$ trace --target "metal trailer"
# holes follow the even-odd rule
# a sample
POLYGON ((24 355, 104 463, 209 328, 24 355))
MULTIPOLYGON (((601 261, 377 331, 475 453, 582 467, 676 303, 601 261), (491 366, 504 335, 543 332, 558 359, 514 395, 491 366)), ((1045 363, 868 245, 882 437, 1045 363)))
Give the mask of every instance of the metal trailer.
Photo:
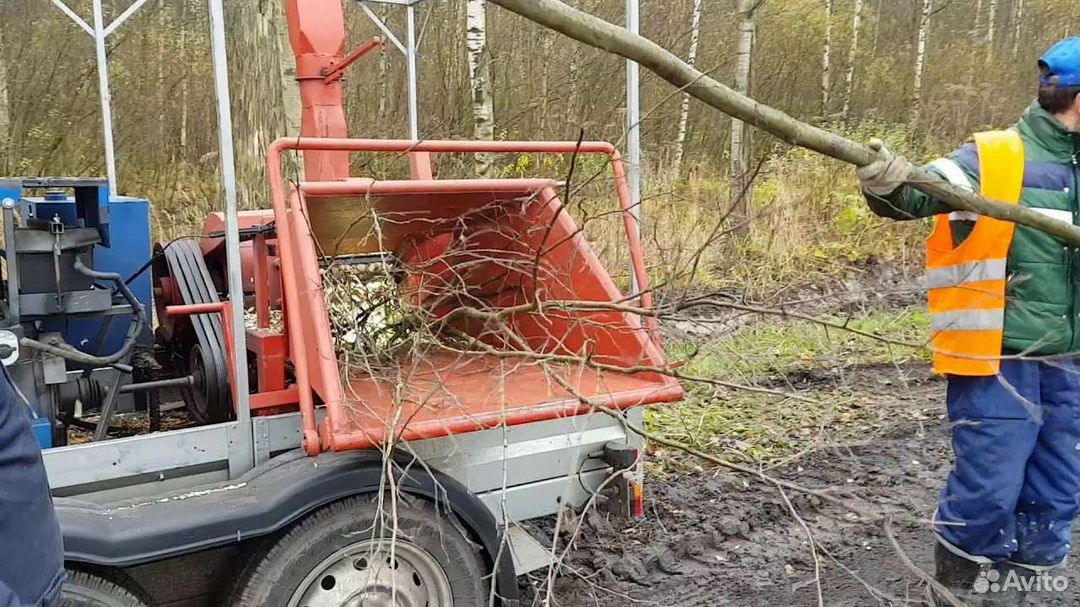
MULTIPOLYGON (((311 458, 304 454, 303 412, 252 416, 247 374, 237 372, 232 379, 237 419, 225 423, 45 450, 44 458, 64 532, 68 566, 79 573, 74 582, 96 588, 94 605, 155 605, 182 606, 238 604, 299 606, 350 605, 361 599, 380 605, 450 605, 458 595, 441 564, 427 552, 400 545, 400 568, 392 545, 384 568, 372 575, 362 554, 384 556, 373 535, 327 566, 323 561, 304 575, 299 587, 313 590, 270 599, 231 594, 239 585, 259 575, 276 548, 310 527, 316 530, 337 503, 383 494, 389 482, 402 495, 415 497, 419 505, 407 500, 400 507, 453 520, 462 552, 476 551, 487 570, 490 588, 509 605, 517 598, 516 576, 547 565, 551 555, 518 523, 558 513, 562 508, 597 504, 624 514, 634 514, 641 504, 640 442, 617 419, 599 412, 407 442, 389 459, 377 450, 325 452, 311 458), (366 594, 340 594, 350 584, 364 586, 366 594)), ((241 267, 240 226, 237 210, 222 0, 209 0, 224 193, 224 247, 230 269, 241 267)), ((110 192, 117 192, 105 40, 147 1, 137 0, 113 24, 104 23, 101 0, 93 0, 94 22, 89 25, 60 0, 52 1, 96 40, 110 192)), ((247 368, 241 272, 232 271, 228 279, 229 303, 215 308, 232 330, 227 332, 234 368, 247 368)), ((411 137, 417 141, 414 14, 419 0, 383 0, 408 8, 409 45, 398 43, 383 23, 379 25, 409 57, 411 137)), ((637 212, 637 138, 631 138, 630 194, 637 212)), ((624 410, 624 420, 639 426, 643 420, 640 406, 624 410)), ((629 67, 630 102, 636 107, 636 69, 629 67)), ((640 262, 632 274, 635 286, 644 284, 640 262)), ((636 112, 631 111, 631 131, 636 133, 636 112)), ((629 13, 630 23, 636 24, 636 8, 629 13)), ((316 411, 320 425, 326 411, 316 411)))

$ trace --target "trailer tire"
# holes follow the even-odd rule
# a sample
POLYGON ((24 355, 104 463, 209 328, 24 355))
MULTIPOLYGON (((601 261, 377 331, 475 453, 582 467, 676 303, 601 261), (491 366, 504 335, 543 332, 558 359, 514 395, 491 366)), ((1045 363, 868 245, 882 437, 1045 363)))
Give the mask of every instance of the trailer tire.
POLYGON ((100 577, 86 573, 68 570, 68 578, 61 589, 61 597, 57 607, 146 607, 146 604, 126 589, 112 582, 100 577))
POLYGON ((388 513, 391 504, 388 497, 381 502, 376 495, 347 498, 322 508, 304 518, 270 546, 265 553, 252 559, 247 575, 241 576, 232 604, 247 607, 336 607, 354 604, 362 596, 391 600, 388 588, 393 587, 399 602, 405 599, 400 593, 410 593, 408 601, 393 604, 451 607, 486 607, 489 603, 489 583, 491 573, 479 546, 450 512, 438 510, 428 501, 407 496, 400 496, 396 505, 397 538, 390 553, 392 528, 380 523, 380 506, 388 513))

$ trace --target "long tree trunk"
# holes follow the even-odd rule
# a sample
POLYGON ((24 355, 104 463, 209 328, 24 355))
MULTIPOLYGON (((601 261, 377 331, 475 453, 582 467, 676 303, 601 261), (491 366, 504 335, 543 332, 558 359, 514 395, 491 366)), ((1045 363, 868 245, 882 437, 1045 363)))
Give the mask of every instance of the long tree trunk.
POLYGON ((854 11, 852 22, 852 32, 851 43, 848 55, 848 67, 845 79, 845 90, 844 101, 842 111, 842 117, 846 120, 850 112, 853 89, 854 78, 858 53, 859 39, 862 21, 861 17, 863 8, 864 0, 855 0, 854 11))
MULTIPOLYGON (((730 192, 732 208, 732 216, 736 224, 737 233, 744 234, 748 233, 750 217, 749 202, 751 195, 751 176, 749 170, 749 162, 751 147, 750 134, 745 123, 737 117, 732 117, 730 165, 730 192)), ((735 91, 743 95, 749 95, 752 67, 752 56, 756 32, 756 10, 761 0, 738 0, 738 33, 735 63, 735 91)))
POLYGON ((825 17, 826 21, 825 38, 823 47, 822 66, 821 84, 822 114, 824 116, 828 114, 830 97, 831 81, 831 61, 832 33, 833 29, 832 20, 832 14, 833 0, 825 0, 825 17))
MULTIPOLYGON (((673 171, 675 175, 681 174, 681 169, 684 156, 688 125, 690 102, 690 94, 683 94, 673 162, 673 171)), ((687 58, 687 63, 692 66, 696 65, 700 36, 700 24, 702 13, 702 0, 694 0, 691 27, 690 47, 687 58)))
POLYGON ((543 31, 540 35, 540 54, 541 64, 539 68, 540 74, 540 104, 538 120, 537 137, 541 141, 549 139, 547 132, 551 97, 550 86, 550 75, 552 60, 552 48, 555 36, 549 31, 543 31))
POLYGON ((187 18, 188 14, 187 7, 187 2, 178 2, 178 17, 177 22, 182 25, 179 29, 178 48, 178 55, 182 69, 180 88, 180 124, 178 158, 187 161, 187 152, 189 132, 189 105, 191 68, 187 58, 187 36, 188 29, 187 18))
MULTIPOLYGON (((166 18, 167 4, 165 0, 160 0, 156 8, 157 16, 157 31, 153 33, 157 39, 157 55, 156 59, 157 77, 156 81, 158 110, 158 141, 163 142, 168 141, 167 132, 167 116, 166 109, 168 105, 167 99, 168 95, 165 74, 167 60, 165 40, 169 31, 166 18)), ((155 158, 162 159, 166 151, 166 146, 162 144, 160 154, 155 154, 155 158)), ((184 24, 178 24, 179 29, 183 29, 184 24)))
POLYGON ((878 0, 876 12, 876 17, 874 23, 874 40, 870 58, 876 59, 877 57, 882 26, 882 8, 885 0, 878 0))
MULTIPOLYGON (((235 122, 237 183, 241 205, 250 208, 265 201, 269 191, 266 173, 266 152, 270 144, 277 138, 285 135, 281 84, 282 80, 277 28, 284 27, 285 4, 284 0, 233 0, 227 4, 227 20, 231 69, 236 71, 232 79, 234 116, 235 122)), ((298 179, 297 166, 290 164, 288 178, 298 179)))
POLYGON ((993 56, 998 2, 997 0, 990 0, 989 4, 985 42, 986 42, 986 53, 985 58, 986 64, 990 62, 993 56))
POLYGON ((923 78, 925 63, 926 52, 933 8, 933 0, 922 0, 922 8, 917 39, 917 47, 914 66, 913 91, 911 118, 912 124, 917 124, 921 117, 922 95, 923 78))
POLYGON ((7 48, 4 44, 2 26, 0 26, 0 176, 13 172, 9 161, 12 156, 11 141, 11 115, 8 83, 7 60, 6 54, 7 48))
MULTIPOLYGON (((491 2, 526 18, 558 31, 580 42, 618 55, 638 63, 678 89, 685 90, 704 103, 734 117, 744 120, 784 141, 857 166, 867 166, 880 158, 880 154, 867 146, 795 119, 781 111, 740 94, 697 69, 690 66, 673 54, 646 38, 629 33, 626 29, 569 6, 558 0, 490 0, 491 2)), ((992 201, 964 189, 954 186, 913 165, 904 181, 908 186, 928 194, 953 209, 968 211, 1028 226, 1054 236, 1066 243, 1080 246, 1080 228, 1068 222, 1054 219, 1023 206, 992 201)))
POLYGON ((1012 54, 1015 60, 1019 54, 1020 42, 1023 31, 1024 5, 1024 0, 1014 0, 1014 14, 1013 18, 1015 26, 1014 32, 1012 54))
MULTIPOLYGON (((281 128, 283 135, 292 137, 300 135, 303 109, 299 85, 297 80, 296 61, 291 45, 284 10, 276 14, 275 24, 278 66, 278 79, 282 98, 281 118, 283 122, 281 128)), ((284 166, 285 170, 298 181, 304 178, 305 170, 302 153, 287 155, 284 166)), ((284 9, 284 3, 280 4, 284 9)), ((272 12, 271 17, 275 16, 272 12)))
MULTIPOLYGON (((476 140, 494 140, 493 98, 491 87, 491 69, 487 44, 486 0, 467 0, 467 26, 466 39, 474 124, 473 134, 476 140)), ((478 176, 487 177, 491 175, 493 166, 492 156, 485 154, 476 155, 475 171, 478 176)))
POLYGON ((977 0, 972 21, 972 28, 970 32, 973 39, 977 39, 980 31, 981 31, 981 18, 983 11, 984 0, 977 0))

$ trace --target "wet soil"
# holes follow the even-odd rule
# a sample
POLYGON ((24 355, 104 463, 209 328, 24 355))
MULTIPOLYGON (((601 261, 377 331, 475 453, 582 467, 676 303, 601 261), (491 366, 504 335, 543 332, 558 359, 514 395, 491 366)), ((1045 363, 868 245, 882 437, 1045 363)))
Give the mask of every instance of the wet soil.
MULTIPOLYGON (((923 582, 904 564, 880 525, 857 524, 850 513, 817 497, 786 491, 786 499, 774 486, 724 470, 702 469, 689 460, 654 461, 646 490, 646 517, 639 521, 620 520, 594 511, 565 522, 559 546, 564 546, 577 526, 581 526, 550 597, 550 605, 625 606, 629 605, 766 607, 826 605, 840 607, 872 605, 925 605, 923 582), (815 540, 817 563, 808 538, 807 527, 815 540), (806 528, 791 514, 794 507, 806 528)), ((894 513, 893 533, 901 549, 918 567, 932 571, 933 541, 927 524, 951 462, 947 424, 944 419, 944 383, 930 378, 926 368, 909 369, 903 384, 892 383, 887 369, 872 367, 849 372, 848 380, 874 395, 875 406, 894 410, 896 422, 861 441, 815 449, 766 473, 851 501, 861 507, 894 513)), ((1032 596, 1027 605, 1074 605, 1080 603, 1080 569, 1075 560, 1066 572, 1069 589, 1032 596)), ((542 605, 549 584, 541 572, 526 591, 529 600, 542 605)))

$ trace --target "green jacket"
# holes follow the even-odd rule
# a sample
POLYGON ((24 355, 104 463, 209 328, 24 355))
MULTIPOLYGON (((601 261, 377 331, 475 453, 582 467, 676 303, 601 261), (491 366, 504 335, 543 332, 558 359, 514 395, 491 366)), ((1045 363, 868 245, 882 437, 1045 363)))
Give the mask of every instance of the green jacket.
MULTIPOLYGON (((1052 355, 1080 351, 1080 252, 1035 229, 1018 225, 1011 246, 1007 263, 1007 294, 1004 325, 1003 353, 1052 355)), ((1017 125, 1025 146, 1025 175, 1021 205, 1080 226, 1080 184, 1078 180, 1080 133, 1069 131, 1036 103, 1027 109, 1017 125)), ((950 212, 950 207, 908 186, 885 198, 866 194, 871 210, 881 216, 901 220, 923 218, 950 212)), ((963 170, 975 190, 979 189, 978 153, 974 143, 969 141, 949 158, 963 170)), ((966 237, 974 223, 962 214, 953 214, 952 229, 957 242, 966 237)), ((929 164, 928 170, 944 178, 945 172, 929 164)))

